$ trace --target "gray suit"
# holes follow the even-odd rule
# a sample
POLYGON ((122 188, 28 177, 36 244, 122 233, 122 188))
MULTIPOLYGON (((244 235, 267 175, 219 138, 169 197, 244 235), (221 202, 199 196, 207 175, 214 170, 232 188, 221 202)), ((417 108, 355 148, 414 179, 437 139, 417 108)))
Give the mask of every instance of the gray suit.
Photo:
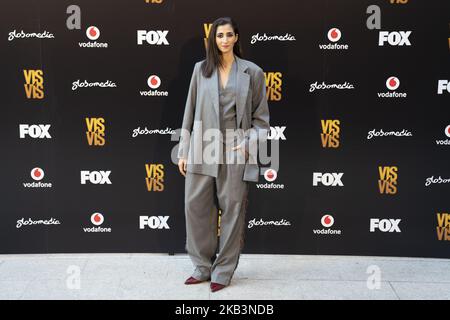
POLYGON ((181 135, 178 157, 188 159, 187 173, 185 181, 186 249, 195 267, 193 277, 200 280, 206 280, 211 277, 211 281, 228 285, 237 267, 244 240, 245 218, 249 181, 258 181, 259 171, 256 161, 256 154, 250 151, 257 149, 258 140, 266 139, 269 128, 269 114, 266 96, 265 78, 262 69, 253 63, 235 56, 235 61, 225 88, 219 88, 219 79, 217 69, 210 78, 206 78, 201 74, 200 63, 195 64, 183 119, 183 129, 187 130, 181 135), (202 139, 202 132, 211 128, 223 130, 241 128, 247 131, 229 139, 225 137, 219 141, 220 146, 225 145, 220 151, 220 159, 233 159, 233 163, 192 163, 196 153, 204 154, 205 144, 198 143, 197 139, 202 139), (221 209, 219 252, 214 262, 210 261, 217 251, 218 237, 218 209, 221 209), (234 143, 244 145, 250 153, 248 159, 241 150, 230 150, 234 143), (195 126, 195 121, 201 121, 202 129, 195 126))
MULTIPOLYGON (((201 61, 196 63, 193 73, 186 103, 178 152, 178 158, 188 158, 187 171, 217 177, 219 168, 217 163, 194 163, 194 157, 202 157, 207 144, 202 142, 203 132, 209 129, 220 129, 220 121, 218 75, 216 69, 210 78, 205 78, 201 73, 201 61), (195 126, 193 122, 201 123, 201 127, 195 126)), ((257 164, 257 153, 258 142, 267 139, 267 133, 270 129, 269 122, 269 113, 266 95, 265 77, 262 69, 253 63, 235 56, 237 65, 236 92, 236 109, 237 127, 245 131, 244 135, 240 137, 239 143, 245 142, 249 153, 249 159, 245 165, 243 181, 257 182, 259 178, 259 168, 257 164)))

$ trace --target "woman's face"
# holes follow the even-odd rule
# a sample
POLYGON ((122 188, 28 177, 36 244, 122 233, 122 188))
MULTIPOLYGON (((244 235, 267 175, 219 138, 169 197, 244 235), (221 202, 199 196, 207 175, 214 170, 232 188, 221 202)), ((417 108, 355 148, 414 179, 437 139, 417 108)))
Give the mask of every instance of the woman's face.
POLYGON ((222 54, 229 52, 233 52, 233 48, 238 39, 238 35, 235 34, 231 25, 229 24, 225 24, 227 25, 222 25, 217 27, 216 36, 216 44, 219 50, 222 54))

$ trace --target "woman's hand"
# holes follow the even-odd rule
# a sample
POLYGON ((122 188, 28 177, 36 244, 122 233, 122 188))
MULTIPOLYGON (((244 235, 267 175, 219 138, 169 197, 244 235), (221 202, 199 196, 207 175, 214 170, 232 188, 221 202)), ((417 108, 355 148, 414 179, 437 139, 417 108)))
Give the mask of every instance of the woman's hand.
POLYGON ((180 172, 184 177, 186 176, 187 164, 187 159, 181 158, 180 158, 178 163, 178 167, 180 172))
POLYGON ((249 154, 242 145, 239 145, 234 147, 233 146, 232 150, 239 150, 239 152, 242 152, 244 156, 246 162, 248 160, 249 154))

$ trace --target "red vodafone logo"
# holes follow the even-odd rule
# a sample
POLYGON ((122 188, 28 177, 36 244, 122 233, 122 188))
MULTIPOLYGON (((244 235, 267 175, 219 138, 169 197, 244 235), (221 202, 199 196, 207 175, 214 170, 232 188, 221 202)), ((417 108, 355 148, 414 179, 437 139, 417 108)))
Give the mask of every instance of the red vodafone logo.
POLYGON ((152 75, 148 78, 147 82, 148 86, 152 89, 156 89, 161 85, 161 81, 159 77, 156 75, 152 75))
POLYGON ((445 129, 445 133, 447 137, 450 137, 450 125, 448 125, 445 129))
POLYGON ((332 42, 336 42, 340 40, 342 34, 340 30, 337 28, 331 28, 328 32, 327 37, 328 35, 328 39, 332 42))
POLYGON ((264 179, 265 177, 266 181, 271 182, 275 180, 276 180, 277 176, 277 171, 273 169, 267 169, 264 173, 264 179))
POLYGON ((399 79, 393 75, 386 80, 386 85, 389 90, 395 90, 399 87, 400 83, 399 79))
POLYGON ((334 223, 334 218, 330 215, 325 215, 321 218, 321 222, 323 226, 329 228, 327 227, 331 227, 334 223))
POLYGON ((99 29, 95 26, 91 26, 87 28, 86 32, 86 36, 91 40, 97 40, 99 38, 100 34, 100 33, 99 29))
POLYGON ((91 221, 94 225, 98 226, 102 224, 104 221, 104 217, 100 212, 99 214, 98 212, 91 215, 91 221))
POLYGON ((44 172, 41 168, 37 167, 31 170, 31 176, 34 180, 39 181, 43 179, 44 177, 44 172))

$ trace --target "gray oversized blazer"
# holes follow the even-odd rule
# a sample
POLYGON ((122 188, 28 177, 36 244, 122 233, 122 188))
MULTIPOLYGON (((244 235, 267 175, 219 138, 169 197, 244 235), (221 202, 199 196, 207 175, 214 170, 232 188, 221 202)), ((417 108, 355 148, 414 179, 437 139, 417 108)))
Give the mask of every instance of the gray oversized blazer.
MULTIPOLYGON (((205 143, 192 143, 202 139, 202 133, 211 128, 220 129, 219 102, 218 73, 216 68, 210 78, 205 78, 202 74, 200 66, 204 60, 196 63, 193 72, 185 108, 178 152, 178 158, 188 158, 187 172, 202 174, 217 177, 218 171, 218 163, 192 163, 192 154, 202 154, 205 148, 205 143), (198 125, 201 120, 201 129, 198 125)), ((234 56, 237 64, 236 95, 237 128, 241 128, 245 132, 238 143, 245 143, 249 150, 257 150, 258 142, 267 140, 267 134, 270 129, 269 120, 269 112, 266 95, 265 77, 262 69, 250 61, 234 56)), ((244 181, 257 182, 259 177, 259 169, 255 152, 251 152, 249 158, 246 162, 243 177, 244 181)))

